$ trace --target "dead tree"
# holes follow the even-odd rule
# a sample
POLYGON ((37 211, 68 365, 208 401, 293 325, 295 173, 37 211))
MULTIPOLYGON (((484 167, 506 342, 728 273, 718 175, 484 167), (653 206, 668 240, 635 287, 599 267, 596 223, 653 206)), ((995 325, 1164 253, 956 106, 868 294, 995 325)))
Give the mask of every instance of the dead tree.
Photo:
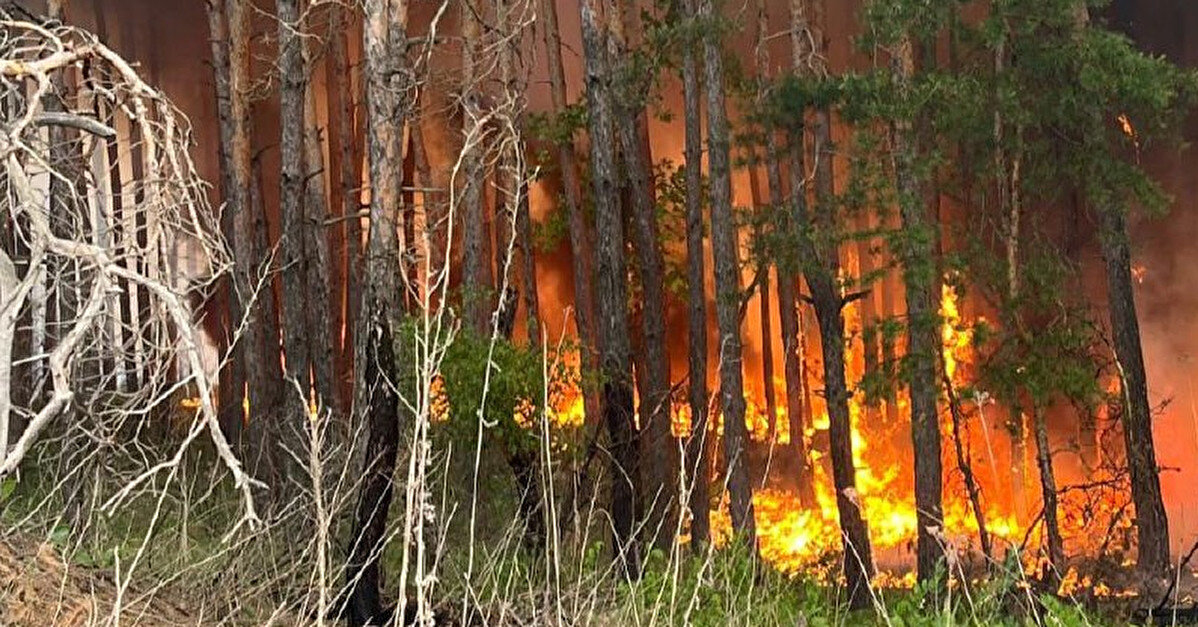
MULTIPOLYGON (((87 427, 120 434, 127 424, 174 400, 173 388, 194 386, 200 405, 182 447, 208 432, 221 460, 231 472, 245 507, 244 521, 257 521, 249 479, 221 431, 213 396, 213 373, 204 365, 192 306, 228 268, 228 255, 217 220, 189 155, 189 132, 182 115, 158 92, 141 79, 131 65, 90 34, 56 23, 35 23, 0 10, 0 28, 8 35, 0 48, 0 98, 9 108, 9 122, 0 132, 0 164, 7 193, 0 198, 3 213, 23 228, 0 245, 0 355, 0 443, 0 478, 12 475, 47 433, 56 430, 70 434, 87 427), (114 180, 102 172, 76 181, 53 168, 54 134, 41 132, 46 127, 71 128, 89 154, 107 154, 108 141, 142 142, 140 177, 121 180, 120 190, 107 187, 114 180), (88 271, 62 274, 53 288, 78 294, 78 305, 68 318, 60 318, 57 340, 47 353, 14 354, 17 319, 34 292, 47 287, 42 278, 50 267, 84 267, 88 271), (46 102, 68 75, 85 65, 103 80, 104 89, 91 89, 91 96, 104 102, 89 109, 111 112, 105 121, 87 115, 88 107, 71 112, 46 109, 46 102), (147 301, 138 303, 145 313, 135 333, 105 333, 121 319, 120 302, 112 293, 144 289, 147 301), (118 370, 89 371, 86 365, 101 359, 134 364, 140 371, 152 374, 139 387, 113 397, 118 370), (13 362, 36 362, 47 377, 44 394, 14 397, 13 362), (113 195, 127 193, 131 187, 141 191, 121 207, 124 219, 148 225, 144 234, 114 231, 113 195), (75 212, 73 216, 51 215, 49 199, 54 178, 68 183, 62 190, 72 198, 54 210, 75 212), (181 275, 177 261, 182 250, 204 261, 193 276, 181 275), (67 232, 54 227, 54 221, 65 218, 84 227, 67 232), (10 431, 16 414, 32 416, 17 432, 10 431), (61 422, 68 405, 83 420, 61 422)), ((122 482, 105 507, 118 507, 161 474, 177 467, 181 455, 140 469, 136 475, 112 477, 122 482)), ((119 448, 93 445, 94 454, 120 454, 119 448)))

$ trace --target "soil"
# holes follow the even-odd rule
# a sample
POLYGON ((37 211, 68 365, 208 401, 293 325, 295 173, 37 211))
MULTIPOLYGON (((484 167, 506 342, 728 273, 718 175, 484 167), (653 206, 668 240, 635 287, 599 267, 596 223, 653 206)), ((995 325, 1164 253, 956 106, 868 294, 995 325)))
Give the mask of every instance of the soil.
POLYGON ((57 550, 48 543, 24 537, 0 537, 0 627, 84 626, 117 624, 113 609, 120 603, 119 625, 165 626, 204 625, 205 619, 170 599, 168 592, 159 589, 151 592, 131 586, 121 595, 110 570, 90 569, 66 564, 57 550))

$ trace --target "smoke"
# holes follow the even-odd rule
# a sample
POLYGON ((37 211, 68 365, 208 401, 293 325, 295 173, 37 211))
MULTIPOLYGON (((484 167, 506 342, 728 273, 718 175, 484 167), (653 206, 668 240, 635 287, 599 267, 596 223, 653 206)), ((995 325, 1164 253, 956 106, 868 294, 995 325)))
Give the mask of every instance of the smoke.
MULTIPOLYGON (((1193 209, 1198 196, 1198 180, 1192 174, 1198 163, 1198 152, 1188 145, 1182 147, 1155 147, 1142 156, 1144 165, 1174 199, 1168 215, 1158 216, 1137 215, 1132 227, 1133 264, 1142 277, 1136 293, 1151 401, 1162 408, 1154 424, 1158 463, 1165 469, 1161 477, 1175 551, 1188 549, 1198 535, 1198 496, 1192 488, 1198 476, 1198 384, 1198 284, 1198 213, 1193 209)), ((1179 65, 1198 68, 1198 4, 1165 0, 1118 0, 1110 9, 1111 24, 1129 34, 1145 52, 1164 55, 1179 65)), ((1184 129, 1184 141, 1188 144, 1198 138, 1198 117, 1191 117, 1184 129)), ((1104 294, 1105 286, 1099 281, 1091 281, 1089 293, 1104 294)), ((1102 262, 1093 254, 1093 266, 1102 262)))

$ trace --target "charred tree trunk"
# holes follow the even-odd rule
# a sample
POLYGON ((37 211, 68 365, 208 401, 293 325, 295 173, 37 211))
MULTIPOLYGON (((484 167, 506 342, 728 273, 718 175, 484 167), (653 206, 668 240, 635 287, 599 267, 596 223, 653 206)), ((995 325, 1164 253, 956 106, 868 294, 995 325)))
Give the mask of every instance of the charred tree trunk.
POLYGON ((849 398, 845 371, 843 302, 829 276, 814 278, 808 273, 820 335, 823 355, 825 387, 824 394, 828 409, 830 450, 833 478, 844 552, 842 566, 847 586, 849 605, 853 610, 868 607, 870 603, 869 585, 874 572, 871 545, 856 486, 856 476, 852 450, 849 398))
POLYGON ((230 14, 231 30, 233 34, 235 65, 243 70, 236 80, 239 108, 236 118, 239 130, 237 148, 234 154, 239 176, 244 176, 248 187, 247 208, 238 219, 238 238, 234 240, 234 258, 246 258, 249 262, 235 269, 239 293, 245 295, 248 313, 251 317, 247 331, 246 368, 249 382, 252 416, 248 426, 250 466, 256 476, 271 485, 278 485, 283 479, 278 458, 279 417, 286 408, 283 396, 287 392, 281 360, 280 323, 273 280, 274 268, 263 266, 270 253, 265 203, 262 197, 262 177, 260 161, 250 156, 250 110, 244 99, 249 83, 249 0, 235 0, 235 12, 230 14), (249 294, 256 294, 257 301, 249 303, 249 294))
POLYGON ((748 547, 756 547, 756 536, 748 462, 748 437, 745 420, 739 305, 741 290, 737 233, 732 213, 731 192, 730 144, 723 71, 723 49, 713 0, 698 0, 698 14, 704 26, 703 42, 708 124, 709 193, 713 258, 715 269, 716 305, 719 334, 721 398, 724 426, 725 458, 733 530, 748 547))
MULTIPOLYGON (((691 541, 696 548, 705 546, 710 536, 710 519, 709 462, 707 454, 708 413, 707 362, 708 356, 707 301, 705 275, 703 198, 701 162, 702 156, 701 93, 696 40, 684 41, 682 74, 684 93, 685 153, 687 282, 688 286, 688 361, 689 385, 688 402, 691 414, 691 423, 686 448, 685 476, 691 482, 689 498, 691 541)), ((681 0, 683 15, 692 20, 695 13, 695 0, 681 0)))
POLYGON ((396 224, 401 207, 402 130, 412 104, 407 101, 406 32, 407 0, 366 0, 363 38, 367 88, 371 203, 362 313, 359 322, 355 360, 362 372, 356 379, 354 411, 368 430, 364 479, 356 511, 346 570, 348 586, 347 615, 351 625, 379 624, 387 619, 380 599, 381 577, 378 558, 385 540, 386 519, 392 496, 392 476, 397 458, 400 421, 400 403, 392 382, 398 380, 396 346, 404 345, 394 337, 402 314, 398 281, 400 269, 396 224))
POLYGON ((1138 568, 1146 574, 1161 575, 1168 572, 1171 562, 1168 523, 1162 497, 1152 431, 1152 420, 1134 292, 1129 239, 1126 217, 1119 207, 1102 207, 1097 210, 1101 212, 1102 246, 1107 275, 1109 320, 1122 381, 1124 407, 1122 423, 1138 533, 1138 568))
POLYGON ((598 312, 603 383, 602 410, 610 437, 611 457, 611 514, 614 528, 616 557, 630 576, 640 576, 640 550, 635 531, 639 515, 639 455, 633 417, 633 398, 630 347, 628 337, 626 269, 623 226, 620 209, 614 151, 611 61, 609 57, 605 9, 600 0, 584 0, 580 4, 585 62, 585 80, 589 117, 591 156, 590 161, 596 219, 595 230, 599 237, 597 256, 598 312))
MULTIPOLYGON (((941 441, 937 405, 936 364, 940 348, 936 319, 937 315, 933 233, 936 226, 929 221, 915 170, 916 141, 910 120, 896 119, 893 124, 896 175, 904 242, 900 251, 906 294, 908 342, 907 351, 912 433, 915 461, 915 491, 917 515, 917 575, 920 582, 932 581, 944 561, 944 546, 936 532, 943 529, 941 441)), ((893 60, 891 70, 896 89, 906 92, 915 71, 911 39, 903 36, 893 60)))
MULTIPOLYGON (((235 357, 243 370, 245 387, 253 412, 248 442, 251 472, 269 485, 278 485, 280 481, 272 451, 275 444, 270 429, 279 413, 280 391, 284 389, 280 366, 277 328, 274 323, 274 292, 269 278, 259 279, 265 246, 254 241, 256 237, 266 237, 263 210, 259 205, 252 163, 250 109, 246 99, 250 84, 250 11, 246 0, 227 0, 220 9, 226 26, 225 58, 218 63, 218 73, 225 73, 223 95, 220 102, 221 140, 225 146, 228 172, 221 177, 225 190, 225 210, 230 232, 226 236, 233 249, 233 301, 238 307, 231 320, 240 325, 244 316, 244 334, 235 357)), ((242 386, 238 385, 237 394, 221 401, 234 403, 228 412, 239 432, 243 421, 242 386)))
POLYGON ((639 42, 629 40, 632 18, 624 9, 625 0, 614 0, 610 16, 612 44, 617 61, 612 73, 617 77, 615 114, 623 160, 624 177, 630 192, 633 237, 642 292, 643 374, 638 380, 640 391, 640 443, 645 464, 643 496, 648 509, 645 513, 647 530, 652 536, 654 546, 668 553, 673 543, 678 512, 676 482, 678 463, 678 447, 671 430, 669 362, 666 347, 666 301, 664 285, 664 264, 658 228, 651 158, 646 141, 647 129, 643 97, 651 89, 643 78, 635 74, 632 65, 635 47, 639 42))

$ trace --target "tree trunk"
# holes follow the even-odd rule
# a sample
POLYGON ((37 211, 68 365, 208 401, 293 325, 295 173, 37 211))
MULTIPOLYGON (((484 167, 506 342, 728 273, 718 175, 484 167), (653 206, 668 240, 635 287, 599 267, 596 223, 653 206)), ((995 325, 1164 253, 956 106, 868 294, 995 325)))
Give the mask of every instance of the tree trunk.
MULTIPOLYGON (((800 231, 798 239, 820 334, 824 368, 824 394, 829 420, 829 447, 837 507, 844 545, 843 568, 849 593, 849 605, 855 609, 868 607, 870 600, 869 583, 874 571, 870 541, 861 509, 862 505, 856 486, 856 475, 853 455, 851 414, 849 410, 850 393, 845 374, 845 336, 843 312, 844 303, 835 280, 839 270, 838 250, 833 245, 820 250, 811 236, 800 231)), ((817 206, 812 217, 805 208, 803 179, 805 171, 801 138, 792 139, 791 188, 794 217, 800 225, 806 223, 822 234, 818 240, 830 238, 835 219, 834 192, 828 143, 828 121, 826 112, 817 112, 814 133, 817 154, 816 185, 817 206)))
MULTIPOLYGON (((286 373, 288 381, 297 381, 302 397, 289 386, 285 395, 286 412, 282 427, 285 442, 297 448, 308 412, 307 394, 311 385, 310 375, 311 361, 309 337, 307 266, 308 260, 305 253, 304 158, 304 108, 305 78, 302 41, 298 33, 300 13, 298 0, 277 0, 277 19, 281 141, 280 207, 282 218, 282 231, 283 335, 286 358, 286 373)), ((272 490, 277 496, 280 490, 272 490)))
MULTIPOLYGON (((580 367, 584 373, 598 373, 598 352, 596 336, 594 295, 592 291, 593 271, 593 252, 581 198, 581 188, 573 138, 559 138, 556 146, 563 196, 566 204, 571 254, 574 300, 574 315, 580 346, 580 367)), ((541 0, 541 12, 539 16, 545 23, 543 30, 547 54, 553 111, 558 114, 564 112, 567 106, 564 68, 561 55, 561 39, 557 13, 556 0, 541 0)), ((582 390, 587 424, 599 419, 600 403, 595 387, 584 383, 582 390)))
POLYGON ((716 290, 716 305, 719 336, 721 403, 724 424, 725 458, 733 530, 748 547, 756 547, 756 534, 749 474, 743 381, 739 305, 741 291, 737 233, 732 213, 731 194, 730 141, 725 99, 722 40, 715 26, 718 19, 713 0, 699 0, 698 13, 704 27, 703 41, 708 123, 709 194, 711 209, 711 231, 716 290))
POLYGON ((634 533, 639 515, 639 455, 633 416, 633 400, 630 346, 628 336, 626 266, 624 255, 624 235, 619 203, 614 151, 612 90, 605 10, 601 0, 584 0, 580 4, 585 62, 585 81, 589 115, 591 175, 598 237, 597 258, 598 311, 603 385, 602 411, 609 432, 612 454, 611 481, 612 486, 611 513, 615 537, 616 558, 630 576, 640 576, 640 550, 634 533))
POLYGON ((304 309, 307 315, 309 354, 312 366, 314 388, 322 410, 328 409, 340 417, 342 406, 334 376, 336 358, 330 309, 332 300, 328 234, 325 225, 328 220, 328 195, 326 190, 324 152, 319 124, 315 81, 310 77, 314 69, 311 39, 304 44, 304 71, 308 79, 305 84, 304 105, 304 138, 305 194, 303 227, 307 298, 304 309))
POLYGON ((343 291, 332 305, 340 312, 340 325, 335 325, 334 332, 340 334, 338 369, 341 373, 338 382, 344 400, 352 396, 353 351, 357 309, 360 301, 361 243, 361 220, 355 217, 359 210, 358 188, 361 184, 355 166, 354 134, 355 108, 352 74, 349 58, 349 34, 353 15, 347 8, 335 7, 331 37, 328 73, 330 128, 335 129, 336 143, 337 184, 333 187, 341 220, 337 225, 338 237, 345 247, 332 253, 339 261, 344 277, 343 291))
MULTIPOLYGON (((707 300, 705 277, 703 199, 701 162, 702 156, 701 91, 696 40, 689 40, 684 43, 682 73, 684 93, 685 125, 685 178, 686 192, 685 205, 688 299, 688 360, 689 386, 688 401, 691 414, 691 423, 686 446, 686 478, 691 482, 689 498, 691 542, 696 549, 705 546, 710 536, 710 521, 709 460, 707 454, 708 414, 707 362, 708 356, 707 300)), ((695 13, 695 0, 681 0, 683 15, 692 20, 695 13)))
POLYGON ((402 314, 398 281, 400 269, 396 224, 401 202, 402 132, 411 104, 407 99, 408 85, 401 83, 406 74, 406 38, 407 0, 366 0, 363 41, 366 68, 371 202, 363 303, 356 338, 355 363, 360 364, 361 374, 356 380, 354 411, 359 425, 364 421, 368 434, 363 484, 355 514, 354 529, 347 559, 348 617, 350 625, 378 624, 386 620, 380 598, 381 578, 379 559, 385 536, 387 514, 392 496, 392 476, 397 459, 401 407, 392 382, 398 380, 396 346, 404 345, 393 338, 402 314))
POLYGON ((238 219, 238 237, 234 242, 234 257, 250 260, 235 270, 239 292, 247 298, 259 288, 259 272, 263 277, 256 301, 246 310, 251 317, 246 339, 246 367, 250 391, 251 418, 248 426, 250 467, 255 476, 272 486, 279 485, 284 479, 280 469, 278 439, 280 428, 278 419, 287 406, 282 395, 287 394, 281 360, 280 323, 273 279, 274 267, 261 267, 268 258, 269 245, 265 203, 262 197, 261 163, 250 156, 250 112, 244 101, 248 84, 249 16, 248 0, 235 0, 235 12, 230 14, 235 55, 245 53, 238 58, 244 72, 236 82, 241 108, 237 116, 239 128, 237 148, 234 154, 238 174, 246 178, 248 187, 247 208, 238 219))
POLYGON ((1051 589, 1056 589, 1062 575, 1065 562, 1063 543, 1058 521, 1058 502, 1056 482, 1054 475, 1047 423, 1043 408, 1037 405, 1033 409, 1033 417, 1043 510, 1044 527, 1047 539, 1049 561, 1045 578, 1051 585, 1051 589))
MULTIPOLYGON (((917 575, 920 582, 931 582, 944 560, 943 541, 937 536, 943 534, 941 441, 937 405, 936 366, 940 340, 937 331, 936 287, 933 238, 928 235, 937 228, 927 218, 919 183, 915 174, 916 144, 910 121, 899 119, 893 122, 896 176, 904 241, 900 250, 906 292, 908 341, 907 351, 912 433, 915 459, 915 491, 917 514, 917 575)), ((912 47, 909 37, 903 36, 891 65, 892 74, 897 90, 907 90, 914 71, 912 47)))
MULTIPOLYGON (((773 337, 771 309, 771 264, 768 259, 771 252, 765 250, 757 250, 757 257, 756 279, 758 296, 761 350, 762 350, 761 369, 762 394, 765 401, 764 411, 767 422, 767 442, 771 450, 776 437, 776 428, 777 407, 773 379, 773 337)), ((749 172, 753 210, 761 215, 771 210, 765 204, 760 187, 760 177, 757 165, 750 165, 749 172)), ((763 218, 758 216, 755 221, 752 237, 755 247, 760 246, 767 234, 761 222, 763 218)))
POLYGON ((1107 276, 1109 320, 1122 381, 1124 407, 1122 424, 1138 532, 1138 568, 1146 574, 1161 575, 1167 572, 1171 565, 1168 523, 1162 497, 1152 429, 1152 420, 1134 292, 1129 239, 1126 217, 1119 207, 1101 207, 1101 241, 1107 276))
MULTIPOLYGON (((868 607, 871 601, 869 586, 874 570, 870 540, 861 509, 862 505, 856 486, 856 473, 853 456, 851 413, 849 409, 850 392, 845 375, 845 325, 842 311, 845 304, 836 281, 840 269, 839 252, 836 242, 836 203, 832 164, 830 115, 826 109, 818 109, 812 132, 816 157, 815 188, 816 208, 810 213, 806 206, 804 139, 801 131, 791 137, 791 161, 790 165, 792 217, 798 227, 794 230, 820 332, 824 369, 824 391, 829 421, 829 449, 844 551, 842 567, 848 587, 850 607, 856 609, 868 607)), ((818 28, 812 29, 803 0, 793 0, 791 6, 792 59, 795 71, 801 75, 811 71, 807 59, 811 54, 825 50, 818 28), (808 45, 812 40, 818 48, 813 51, 808 45)))
POLYGON ((815 497, 813 471, 805 437, 806 430, 809 426, 805 401, 804 370, 802 364, 798 303, 795 291, 797 277, 787 271, 787 276, 780 278, 778 290, 781 329, 784 345, 784 375, 786 386, 786 407, 792 448, 796 462, 796 485, 801 505, 806 508, 815 508, 819 506, 815 497))
MULTIPOLYGON (((1121 378, 1124 406, 1122 421, 1133 502, 1135 506, 1138 538, 1137 568, 1143 573, 1154 576, 1166 574, 1171 566, 1168 522, 1162 498, 1152 430, 1152 420, 1131 268, 1130 238, 1124 207, 1108 205, 1093 207, 1099 214, 1101 247, 1106 268, 1109 320, 1121 378)), ((1089 24, 1088 5, 1082 1, 1074 4, 1075 26, 1079 33, 1089 24)))
MULTIPOLYGON (((236 238, 236 218, 243 209, 244 192, 236 188, 233 161, 234 127, 231 79, 229 29, 227 23, 227 9, 225 0, 214 0, 206 5, 212 52, 220 139, 218 149, 220 177, 220 191, 223 203, 220 219, 221 235, 231 244, 236 238)), ((228 362, 220 373, 218 406, 220 423, 227 439, 235 443, 239 442, 243 419, 242 400, 246 375, 244 357, 244 340, 234 345, 228 362)), ((224 302, 222 327, 229 342, 233 342, 232 334, 241 322, 243 312, 235 285, 235 278, 230 276, 221 281, 222 298, 224 302)))
MULTIPOLYGON (((1020 208, 1017 191, 1019 187, 1014 168, 1009 166, 1005 148, 1006 125, 997 101, 1002 95, 997 93, 993 96, 996 100, 993 124, 994 152, 994 168, 998 175, 996 186, 998 206, 1003 217, 1002 234, 1005 249, 1006 271, 1005 300, 1002 313, 1004 327, 1013 330, 1018 328, 1016 309, 1020 298, 1020 288, 1018 267, 1019 249, 1020 208)), ((1025 443, 1022 413, 1017 413, 1018 424, 1008 430, 1011 450, 1012 494, 1018 519, 1025 518, 1025 497, 1024 493, 1025 477, 1025 443)), ((1008 34, 1005 29, 995 47, 994 70, 995 76, 1001 76, 1005 72, 1007 64, 1006 41, 1008 34)))
MULTIPOLYGON (((797 465, 796 482, 800 503, 807 508, 819 507, 815 497, 813 472, 805 438, 805 432, 810 423, 807 419, 808 410, 805 389, 805 370, 803 363, 801 332, 796 291, 800 276, 793 269, 779 265, 778 270, 778 295, 780 324, 783 342, 783 359, 787 415, 792 448, 797 465)), ((777 134, 767 129, 767 176, 771 204, 776 208, 784 206, 784 191, 777 134)), ((788 231, 793 228, 792 216, 784 212, 779 227, 788 231)))
POLYGON ((849 394, 845 377, 843 303, 828 275, 814 279, 808 274, 820 333, 823 356, 826 400, 829 422, 829 444, 838 515, 841 529, 844 555, 842 565, 849 596, 849 606, 856 610, 870 605, 870 581, 874 572, 871 545, 856 484, 851 435, 851 415, 849 409, 849 394))
MULTIPOLYGON (((773 332, 772 326, 770 272, 769 253, 765 253, 758 269, 761 276, 759 310, 762 344, 762 375, 768 427, 768 438, 772 448, 777 432, 777 405, 774 381, 773 332)), ((768 16, 765 0, 756 0, 757 29, 755 47, 755 70, 757 74, 757 88, 756 99, 760 107, 765 103, 770 58, 768 52, 768 16)), ((769 172, 769 167, 777 168, 774 134, 772 129, 766 128, 766 153, 767 183, 769 189, 770 213, 781 209, 781 189, 778 188, 778 202, 775 202, 773 175, 777 173, 780 186, 780 169, 774 173, 769 172)), ((763 203, 759 182, 759 169, 755 166, 751 169, 754 203, 759 209, 763 203)), ((783 277, 782 269, 778 268, 779 283, 783 277)))
POLYGON ((478 14, 479 8, 473 0, 462 0, 461 5, 462 70, 462 132, 461 175, 463 179, 461 197, 463 236, 463 261, 462 300, 467 324, 481 335, 489 332, 493 283, 489 251, 490 232, 487 226, 484 187, 485 168, 484 159, 484 128, 480 121, 482 115, 480 83, 476 65, 483 46, 478 14))
POLYGON ((622 79, 622 84, 615 85, 615 113, 621 149, 624 157, 623 171, 630 193, 633 239, 642 291, 642 321, 644 369, 639 381, 640 401, 641 452, 645 460, 644 494, 647 530, 652 536, 654 546, 668 553, 673 543, 678 512, 676 479, 678 466, 678 446, 672 434, 669 365, 666 347, 666 300, 664 286, 664 265, 656 214, 657 210, 652 175, 652 157, 643 138, 648 133, 643 97, 650 87, 632 72, 634 49, 640 42, 629 39, 632 29, 632 16, 624 10, 625 0, 615 0, 610 14, 612 39, 617 61, 612 73, 622 79))

